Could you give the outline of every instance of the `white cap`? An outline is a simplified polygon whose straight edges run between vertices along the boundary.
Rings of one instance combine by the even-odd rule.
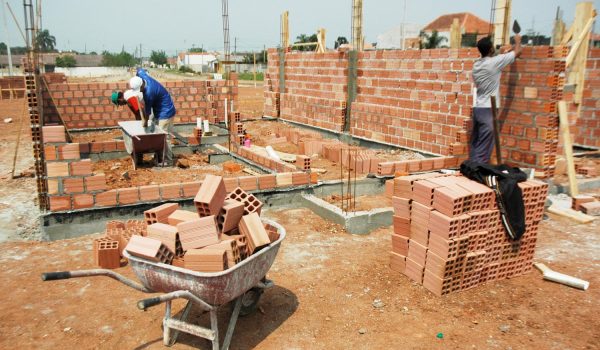
[[[129,82],[129,85],[132,90],[136,92],[140,91],[140,89],[143,83],[143,81],[140,77],[134,76],[136,77],[132,77]]]
[[[123,95],[125,100],[130,100],[128,99],[134,96],[138,96],[136,97],[141,101],[143,101],[143,94],[140,92],[139,91],[137,92],[130,89],[131,90],[126,90]]]

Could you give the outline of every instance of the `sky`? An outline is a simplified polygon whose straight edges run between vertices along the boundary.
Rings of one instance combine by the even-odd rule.
[[[42,27],[55,36],[58,50],[74,50],[82,52],[103,51],[119,52],[122,48],[131,53],[141,45],[144,56],[148,56],[152,50],[164,50],[169,56],[193,47],[202,47],[208,50],[223,50],[223,26],[220,0],[66,0],[40,0],[42,4]],[[265,47],[276,47],[280,39],[280,15],[285,9],[289,11],[290,38],[292,42],[299,34],[311,34],[321,27],[327,29],[327,46],[332,47],[337,36],[351,37],[351,0],[229,0],[229,19],[231,50],[244,51],[261,50]],[[459,12],[470,12],[486,20],[490,18],[491,0],[364,0],[363,31],[367,42],[375,42],[378,35],[400,24],[405,17],[406,22],[424,26],[440,15]],[[569,25],[573,20],[577,0],[513,0],[512,18],[518,20],[524,31],[531,29],[546,35],[551,34],[557,6],[563,10],[563,18]],[[8,23],[8,37],[11,46],[24,46],[24,42],[10,13],[5,10]],[[10,5],[21,27],[23,27],[23,0],[5,0]],[[0,41],[6,42],[7,32],[3,23],[0,29]],[[594,0],[594,8],[600,9],[600,0]]]

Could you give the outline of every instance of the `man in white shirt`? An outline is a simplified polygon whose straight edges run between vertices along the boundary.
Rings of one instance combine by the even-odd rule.
[[[495,95],[498,106],[500,101],[499,94],[501,72],[503,68],[512,63],[521,55],[521,36],[517,34],[514,38],[515,42],[514,47],[510,49],[510,52],[494,56],[495,52],[494,46],[489,36],[478,41],[477,45],[482,57],[474,63],[472,75],[477,89],[477,93],[475,106],[473,110],[473,126],[470,144],[469,159],[473,161],[484,163],[488,163],[495,143],[494,134],[493,118],[490,97]]]

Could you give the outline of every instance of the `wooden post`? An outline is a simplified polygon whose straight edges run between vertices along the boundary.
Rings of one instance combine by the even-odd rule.
[[[568,114],[567,105],[566,101],[559,101],[558,103],[559,121],[560,129],[563,140],[563,145],[565,152],[565,156],[567,163],[567,169],[569,181],[570,195],[573,197],[579,195],[578,190],[573,156],[573,152],[568,118]]]
[[[315,51],[319,53],[325,53],[326,49],[326,31],[324,28],[320,28],[317,33],[318,45],[317,43],[316,49]]]
[[[352,15],[352,46],[354,50],[361,51],[363,50],[363,20],[362,22],[363,14],[363,0],[353,0]]]
[[[592,2],[579,2],[576,7],[575,20],[572,27],[573,39],[578,41],[573,45],[573,49],[578,49],[568,55],[576,55],[575,60],[572,65],[567,81],[568,84],[577,84],[574,97],[574,102],[577,104],[581,104],[584,85],[585,72],[589,47],[590,31],[585,27],[592,26],[588,23],[595,17],[595,13]],[[567,62],[570,63],[568,57]],[[574,45],[580,45],[577,47]]]
[[[512,0],[497,0],[495,9],[494,10],[494,46],[502,46],[510,44],[510,24],[511,14]]]
[[[459,23],[459,19],[458,18],[454,18],[451,26],[450,43],[450,48],[455,49],[457,49],[461,47],[461,27]]]
[[[281,18],[281,47],[285,50],[289,45],[289,21],[288,19],[289,15],[289,11],[286,11],[282,13]]]

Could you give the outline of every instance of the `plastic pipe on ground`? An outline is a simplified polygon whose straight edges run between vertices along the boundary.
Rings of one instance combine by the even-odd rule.
[[[266,151],[270,158],[274,159],[275,160],[279,161],[281,160],[280,158],[271,146],[266,146]]]
[[[557,272],[552,270],[540,262],[533,265],[540,270],[543,274],[543,278],[547,280],[559,283],[575,288],[583,290],[587,290],[589,286],[589,282],[578,278]]]

